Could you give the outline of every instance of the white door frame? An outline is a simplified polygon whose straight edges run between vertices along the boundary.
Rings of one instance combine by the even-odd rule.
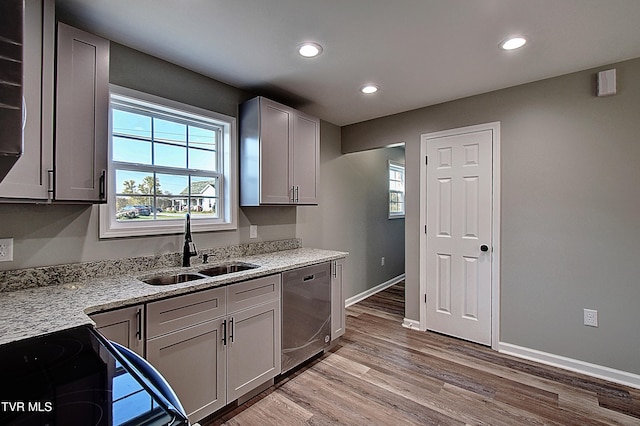
[[[491,348],[498,351],[500,323],[500,231],[500,121],[424,134],[421,135],[420,144],[421,163],[420,170],[420,238],[419,257],[420,318],[419,329],[425,332],[427,328],[427,306],[425,302],[426,292],[426,247],[427,237],[425,232],[427,221],[426,201],[427,197],[426,183],[427,169],[426,161],[427,141],[432,138],[453,136],[462,134],[488,130],[492,130],[493,153],[492,202],[492,254],[491,273],[492,277],[491,284],[492,299],[491,304],[491,343]]]

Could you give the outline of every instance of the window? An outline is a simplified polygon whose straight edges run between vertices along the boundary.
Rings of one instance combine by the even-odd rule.
[[[389,161],[389,218],[404,218],[405,214],[405,188],[404,184],[405,180],[405,169],[404,164],[391,161]]]
[[[109,171],[108,204],[101,209],[101,238],[178,233],[183,231],[186,212],[191,214],[193,231],[235,229],[236,225],[235,138],[235,118],[227,116],[121,87],[111,86],[110,104]]]

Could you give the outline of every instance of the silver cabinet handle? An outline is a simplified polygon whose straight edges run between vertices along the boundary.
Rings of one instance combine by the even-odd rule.
[[[227,346],[227,341],[226,337],[227,333],[227,322],[225,319],[222,323],[223,330],[222,335],[222,341],[223,345]]]
[[[139,309],[136,312],[136,337],[140,342],[142,339],[142,311],[143,310]]]
[[[106,170],[102,170],[99,180],[99,199],[101,200],[105,199],[106,195]]]

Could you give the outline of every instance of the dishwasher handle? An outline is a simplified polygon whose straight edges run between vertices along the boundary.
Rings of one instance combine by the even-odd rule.
[[[310,281],[315,279],[315,274],[311,274],[311,275],[304,276],[303,281],[305,282]]]

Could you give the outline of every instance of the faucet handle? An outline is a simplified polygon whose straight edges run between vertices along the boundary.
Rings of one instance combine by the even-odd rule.
[[[203,263],[206,263],[204,264],[208,263],[208,259],[209,255],[207,254],[202,254]]]

